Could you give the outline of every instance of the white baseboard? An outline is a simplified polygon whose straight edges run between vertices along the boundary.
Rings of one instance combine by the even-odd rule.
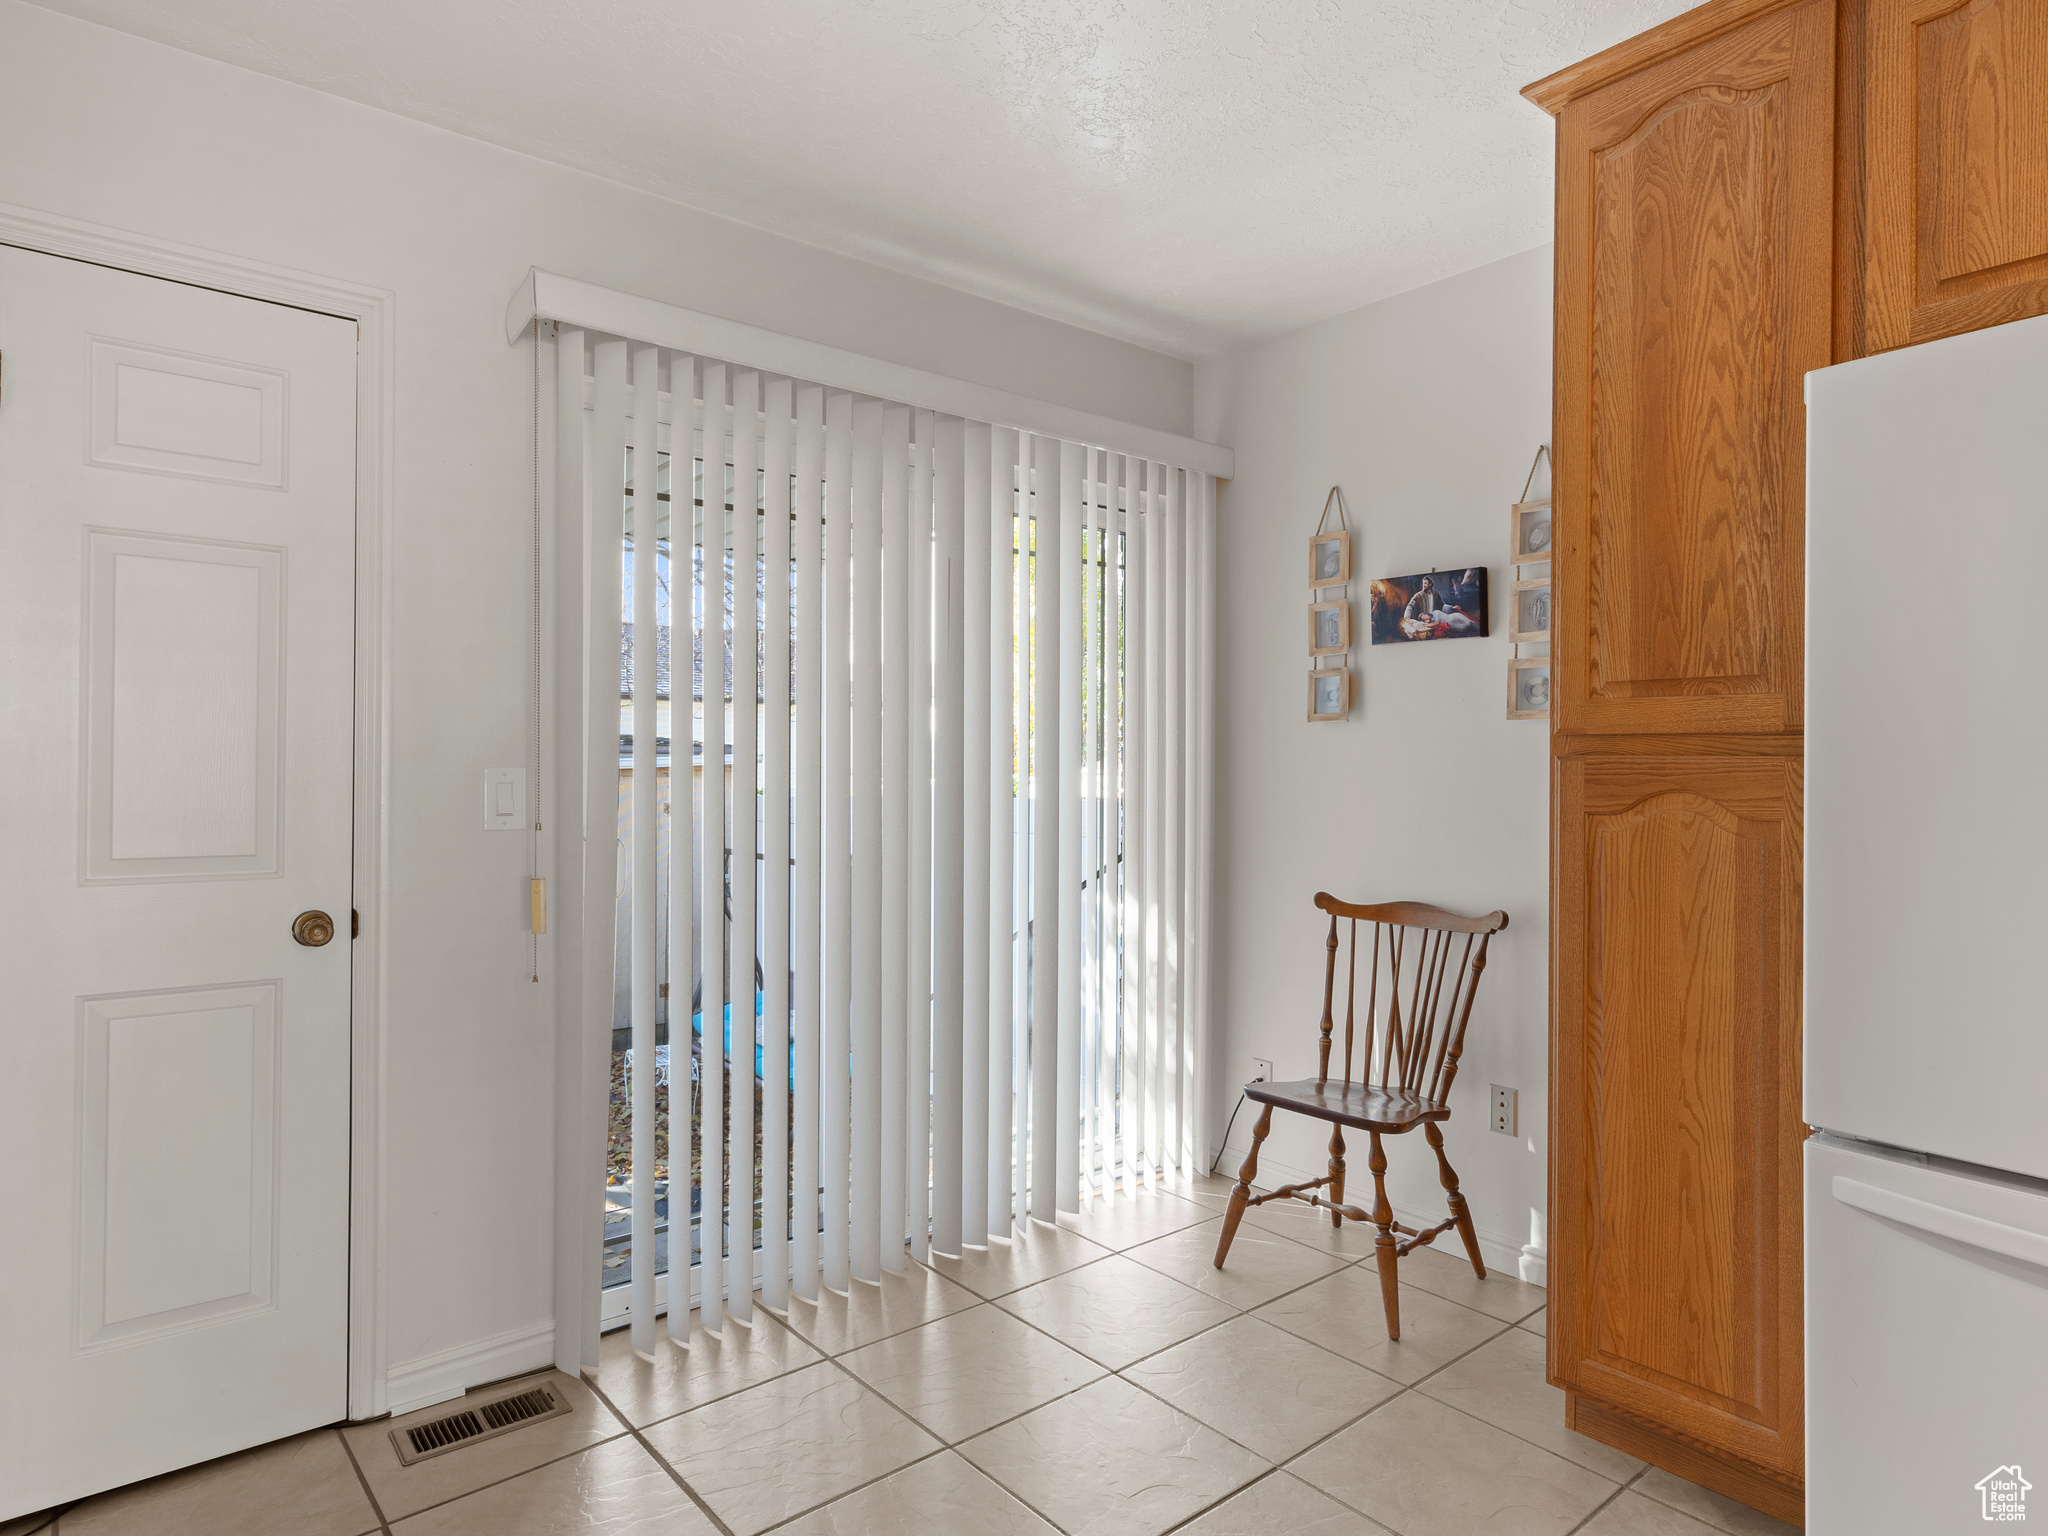
[[[1545,1272],[1543,1252],[1474,1224],[1483,1259],[1490,1270],[1518,1277],[1528,1283],[1543,1286]],[[1273,1159],[1262,1150],[1260,1186],[1270,1188],[1282,1184],[1302,1182],[1323,1176],[1323,1170],[1312,1173]],[[1434,1225],[1445,1218],[1446,1211],[1421,1212],[1398,1204],[1394,1206],[1395,1216],[1406,1225],[1420,1228]],[[1346,1203],[1355,1203],[1355,1193],[1347,1191],[1354,1198]]]
[[[1547,1288],[1547,1251],[1535,1245],[1523,1245],[1518,1262],[1520,1278],[1526,1283]]]
[[[390,1367],[387,1378],[387,1400],[393,1417],[458,1397],[472,1387],[528,1371],[545,1369],[554,1363],[555,1325],[550,1319]]]

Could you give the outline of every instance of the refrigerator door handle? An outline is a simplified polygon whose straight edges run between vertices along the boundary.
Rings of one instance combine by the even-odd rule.
[[[2048,1269],[2048,1236],[2019,1228],[1838,1175],[1831,1180],[1833,1197],[1845,1205],[1995,1254]]]

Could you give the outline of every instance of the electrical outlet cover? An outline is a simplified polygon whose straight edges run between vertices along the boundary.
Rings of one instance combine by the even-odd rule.
[[[1254,1074],[1251,1080],[1255,1082],[1270,1082],[1274,1080],[1274,1070],[1272,1060],[1253,1057]]]
[[[1492,1130],[1510,1136],[1518,1135],[1517,1093],[1516,1089],[1499,1085],[1491,1085],[1492,1097]]]

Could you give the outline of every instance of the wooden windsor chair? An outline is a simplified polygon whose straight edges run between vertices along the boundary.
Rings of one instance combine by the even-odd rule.
[[[1478,1277],[1486,1275],[1469,1211],[1438,1126],[1451,1115],[1448,1103],[1490,937],[1509,924],[1502,910],[1472,919],[1423,903],[1351,904],[1318,892],[1315,906],[1330,915],[1317,1079],[1247,1084],[1245,1095],[1262,1106],[1250,1149],[1230,1198],[1214,1262],[1221,1269],[1246,1209],[1269,1201],[1292,1198],[1330,1211],[1334,1227],[1347,1218],[1377,1227],[1376,1257],[1390,1339],[1399,1339],[1398,1259],[1456,1226]],[[1418,1230],[1396,1222],[1385,1191],[1383,1135],[1406,1133],[1419,1125],[1435,1153],[1451,1216],[1434,1227]],[[1276,1108],[1332,1123],[1327,1176],[1253,1196],[1259,1152]],[[1372,1212],[1344,1203],[1346,1126],[1368,1132],[1375,1197]],[[1341,921],[1349,919],[1351,944],[1344,1011],[1343,1077],[1336,1085],[1329,1078]],[[1365,1035],[1357,1083],[1352,1082],[1359,923],[1372,925]],[[1377,1008],[1383,968],[1388,992],[1382,1032]],[[1405,1017],[1401,1006],[1404,977],[1408,995]],[[1327,1201],[1313,1192],[1328,1187]]]

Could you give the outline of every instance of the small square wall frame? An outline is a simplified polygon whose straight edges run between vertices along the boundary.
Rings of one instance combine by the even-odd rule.
[[[1327,668],[1309,672],[1308,722],[1341,721],[1347,719],[1351,703],[1351,675],[1348,668]]]
[[[1547,575],[1540,578],[1518,581],[1511,584],[1509,597],[1510,639],[1513,643],[1546,643],[1550,640],[1551,622],[1551,578]]]
[[[1310,655],[1318,657],[1347,654],[1352,642],[1351,604],[1345,599],[1311,603],[1309,607],[1310,638]]]
[[[1352,571],[1352,543],[1349,530],[1341,528],[1313,535],[1309,541],[1310,587],[1312,591],[1349,583]]]
[[[1552,559],[1553,522],[1552,517],[1552,498],[1544,498],[1518,503],[1511,508],[1511,564],[1529,564],[1547,562]]]
[[[1513,658],[1509,661],[1507,711],[1506,718],[1510,720],[1544,720],[1550,718],[1551,657]]]

